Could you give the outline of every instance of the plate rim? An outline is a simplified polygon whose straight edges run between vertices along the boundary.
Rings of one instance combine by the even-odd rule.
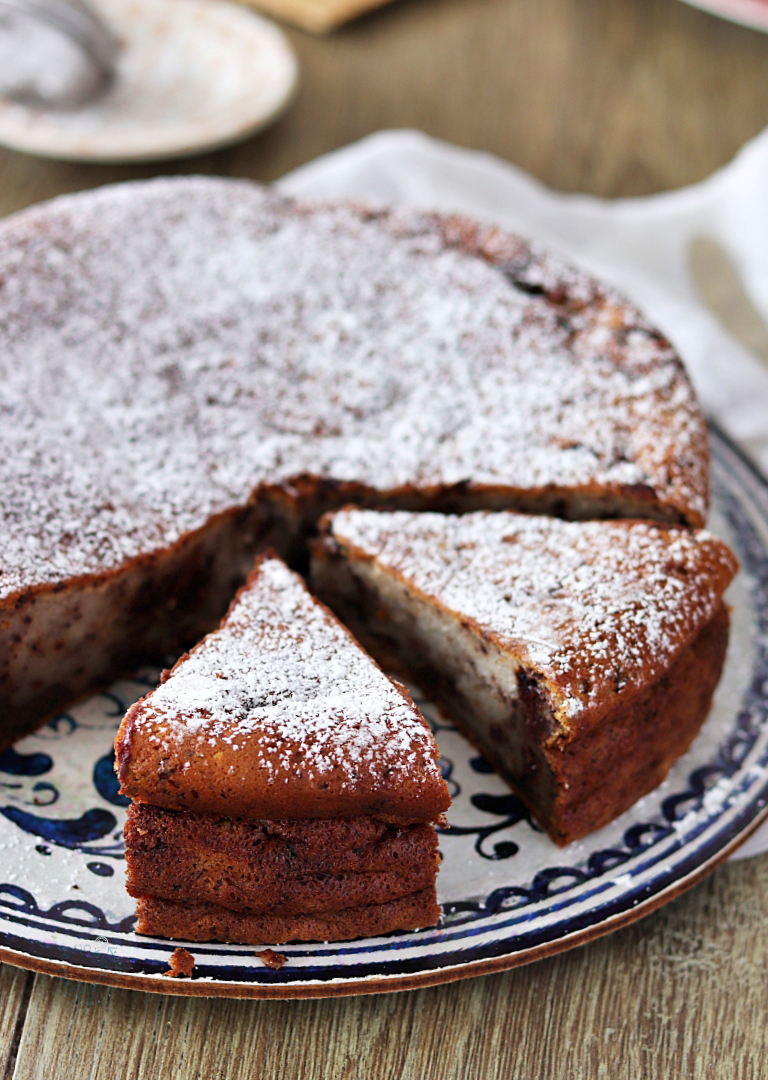
[[[727,2],[723,4],[722,0],[682,0],[689,6],[721,18],[734,24],[764,32],[768,32],[768,8],[758,0],[737,0],[733,6]]]
[[[501,956],[458,964],[436,970],[409,975],[372,976],[364,979],[321,981],[308,980],[294,983],[246,983],[206,979],[178,979],[163,975],[132,975],[44,960],[0,946],[0,961],[20,969],[64,978],[73,981],[172,996],[253,1000],[279,999],[288,1000],[319,999],[411,991],[501,972],[533,963],[582,946],[630,925],[649,915],[695,886],[729,858],[768,818],[767,804],[741,832],[707,860],[683,877],[627,910],[616,914],[600,922],[538,945]]]

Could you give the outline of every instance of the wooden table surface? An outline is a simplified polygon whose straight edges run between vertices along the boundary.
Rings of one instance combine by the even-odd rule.
[[[3,1078],[232,1078],[365,1078],[394,1080],[624,1078],[757,1078],[768,1072],[768,855],[724,866],[694,890],[638,924],[571,953],[512,972],[411,993],[309,1002],[243,1002],[174,998],[105,989],[0,967],[0,1067]],[[768,123],[768,36],[721,22],[673,0],[400,0],[324,39],[288,31],[301,60],[304,81],[297,101],[277,126],[237,148],[160,167],[108,167],[49,162],[0,150],[0,214],[44,198],[120,179],[188,170],[271,179],[304,162],[380,128],[414,127],[450,141],[498,153],[556,188],[611,196],[644,194],[697,181],[722,164]]]

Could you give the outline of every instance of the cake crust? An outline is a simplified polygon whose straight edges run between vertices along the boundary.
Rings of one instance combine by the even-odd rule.
[[[596,725],[583,740],[563,741],[545,748],[544,757],[558,782],[548,815],[554,840],[562,845],[584,836],[608,823],[661,783],[674,763],[689,749],[708,714],[724,661],[728,641],[729,617],[726,605],[722,603],[710,622],[703,627],[697,637],[680,652],[667,674],[610,714],[610,722]]]
[[[343,941],[395,932],[411,932],[434,925],[440,920],[440,912],[433,886],[420,892],[392,901],[324,914],[304,915],[251,915],[229,911],[211,904],[175,904],[164,900],[144,898],[137,902],[138,932],[145,935],[196,942],[213,941],[247,944],[280,944],[296,941]]]
[[[275,558],[262,557],[238,593],[222,626],[179,660],[158,688],[132,706],[123,719],[116,741],[116,767],[122,793],[155,806],[250,820],[270,820],[369,816],[400,824],[439,820],[451,801],[440,771],[437,747],[429,728],[403,687],[389,680],[330,611],[310,595],[300,578]]]
[[[367,817],[254,823],[164,810],[143,804],[132,804],[125,829],[128,893],[135,897],[150,896],[175,902],[208,902],[230,910],[258,914],[315,914],[387,902],[432,887],[437,869],[437,837],[432,825],[421,824],[397,828]]]

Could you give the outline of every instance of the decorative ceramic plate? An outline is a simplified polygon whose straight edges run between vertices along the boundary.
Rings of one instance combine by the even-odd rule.
[[[634,920],[682,892],[725,858],[765,818],[768,799],[768,486],[720,435],[713,433],[713,529],[735,548],[743,567],[729,594],[734,616],[728,658],[711,714],[690,752],[679,761],[663,785],[612,824],[563,850],[555,847],[492,769],[430,703],[419,700],[435,731],[454,802],[440,844],[443,860],[437,884],[445,915],[438,928],[347,943],[280,946],[288,961],[279,972],[266,968],[256,955],[257,946],[190,944],[196,965],[191,979],[165,979],[171,952],[179,944],[134,934],[133,903],[124,891],[123,808],[112,769],[112,737],[127,706],[156,682],[157,672],[147,670],[74,708],[0,756],[0,958],[15,965],[84,980],[168,993],[254,997],[308,997],[410,988],[503,969],[568,949]]]
[[[683,0],[688,4],[724,18],[730,21],[768,32],[768,0]]]
[[[0,144],[41,156],[85,161],[124,162],[173,158],[225,146],[253,133],[280,116],[295,92],[298,68],[296,58],[284,34],[273,23],[235,4],[216,0],[93,0],[122,43],[113,82],[104,95],[76,110],[45,109],[0,98]]]

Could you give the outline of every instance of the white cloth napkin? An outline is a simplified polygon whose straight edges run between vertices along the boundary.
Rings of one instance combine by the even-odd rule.
[[[319,159],[284,177],[279,186],[288,193],[313,198],[358,198],[466,213],[480,220],[497,223],[537,239],[614,284],[637,303],[664,332],[682,354],[705,410],[768,475],[768,367],[730,336],[698,298],[689,270],[690,242],[704,238],[718,242],[738,268],[744,286],[758,312],[768,323],[768,130],[746,145],[731,163],[700,184],[669,193],[642,198],[614,200],[554,193],[515,167],[487,154],[458,148],[410,131],[382,132]],[[768,850],[768,823],[736,853],[741,858]]]

